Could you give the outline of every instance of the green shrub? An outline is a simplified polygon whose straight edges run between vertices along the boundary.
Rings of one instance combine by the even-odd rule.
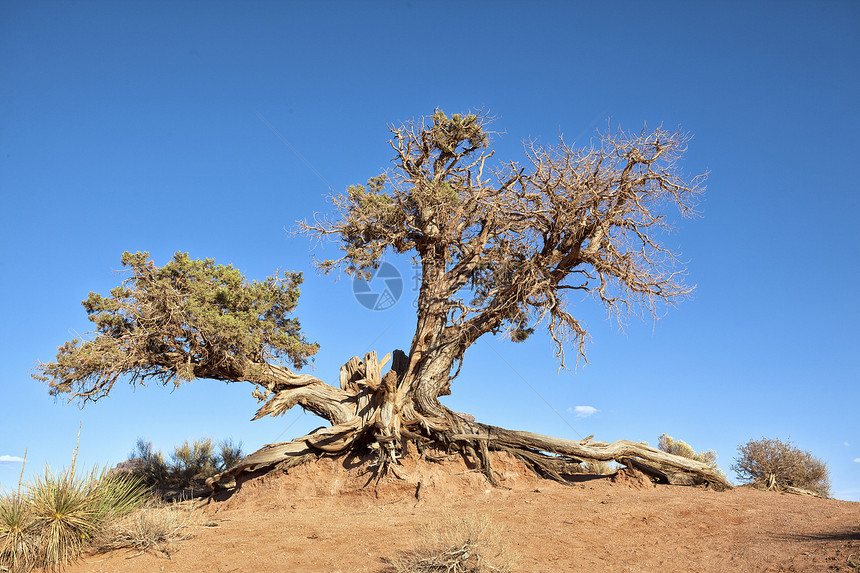
[[[222,441],[219,445],[219,470],[224,471],[239,463],[244,456],[242,450],[242,441],[237,445],[234,444],[232,440],[228,438]]]
[[[238,463],[243,457],[240,443],[236,446],[230,438],[218,444],[218,453],[211,438],[205,437],[190,442],[186,440],[180,445],[175,447],[169,464],[165,462],[162,453],[153,449],[152,443],[142,439],[138,439],[135,449],[129,456],[132,465],[130,471],[150,487],[157,490],[177,490],[193,488],[202,488],[205,484],[206,479]]]
[[[822,497],[829,497],[830,491],[829,469],[826,463],[807,452],[792,445],[790,440],[784,442],[778,439],[768,439],[763,437],[759,440],[751,440],[738,448],[739,454],[732,468],[744,482],[766,489],[774,489],[797,488],[810,491]]]
[[[712,450],[697,452],[688,444],[680,440],[676,440],[664,433],[658,439],[658,449],[664,452],[675,455],[698,461],[707,465],[724,478],[727,476],[719,469],[716,460],[718,455]],[[681,474],[670,468],[661,468],[659,468],[671,474],[673,482],[686,481],[691,484],[698,485],[703,485],[707,481],[700,476],[696,475]]]
[[[211,438],[202,438],[191,442],[185,440],[182,445],[175,447],[171,457],[173,461],[171,471],[178,485],[185,487],[201,487],[205,485],[205,479],[218,473],[218,463],[214,453],[213,442]]]
[[[133,476],[94,471],[79,475],[73,462],[71,467],[55,473],[46,467],[44,474],[25,486],[25,492],[0,497],[0,570],[21,573],[35,568],[56,569],[77,559],[106,522],[127,514],[143,504],[146,497],[143,485]]]
[[[129,459],[134,462],[132,473],[140,478],[147,486],[159,489],[166,489],[169,487],[170,469],[165,462],[161,452],[154,452],[152,443],[139,438],[133,451],[129,455]]]

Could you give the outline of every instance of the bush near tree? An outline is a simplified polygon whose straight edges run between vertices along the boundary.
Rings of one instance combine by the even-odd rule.
[[[681,440],[676,440],[670,436],[664,433],[658,439],[658,448],[664,452],[675,455],[698,461],[705,464],[720,475],[725,478],[725,474],[718,467],[716,461],[717,455],[713,450],[703,451],[696,453],[693,447]],[[694,476],[686,474],[678,474],[671,472],[671,468],[666,468],[673,477],[673,482],[683,480],[695,485],[702,485],[707,482],[700,476]]]
[[[132,463],[131,472],[149,487],[158,490],[179,490],[205,487],[205,480],[220,472],[229,469],[243,458],[241,441],[238,445],[228,438],[216,444],[208,437],[191,441],[185,440],[181,445],[175,446],[171,456],[171,462],[167,463],[161,451],[155,451],[151,442],[139,438],[134,449],[128,457]]]
[[[829,497],[830,493],[829,469],[826,463],[809,452],[799,449],[788,440],[762,438],[758,440],[752,440],[738,447],[739,454],[732,468],[743,481],[763,489],[792,491],[803,490],[822,497]]]

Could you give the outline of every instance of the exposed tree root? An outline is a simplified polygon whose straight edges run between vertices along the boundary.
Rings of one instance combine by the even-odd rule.
[[[731,488],[724,477],[704,463],[667,453],[644,444],[625,440],[609,443],[592,440],[592,436],[580,441],[561,439],[528,432],[511,430],[475,422],[473,417],[451,411],[439,405],[431,412],[419,412],[407,385],[397,381],[403,379],[406,368],[406,357],[401,351],[395,351],[391,370],[382,377],[380,368],[390,359],[390,355],[378,361],[374,352],[367,354],[363,361],[354,357],[341,368],[340,390],[310,376],[300,376],[278,370],[273,380],[260,375],[261,385],[269,391],[258,398],[267,401],[256,416],[279,414],[298,404],[328,419],[333,426],[319,429],[289,442],[267,445],[207,482],[213,490],[234,487],[236,476],[243,472],[254,472],[268,468],[284,470],[322,455],[347,452],[368,453],[376,452],[376,460],[370,464],[373,480],[390,474],[403,479],[402,472],[397,468],[399,455],[413,444],[421,451],[429,445],[435,449],[468,457],[494,487],[501,485],[493,470],[489,451],[505,451],[521,459],[538,475],[563,483],[570,483],[569,476],[577,471],[579,464],[589,460],[614,461],[633,467],[664,483],[670,483],[670,477],[661,468],[698,476],[717,489]]]

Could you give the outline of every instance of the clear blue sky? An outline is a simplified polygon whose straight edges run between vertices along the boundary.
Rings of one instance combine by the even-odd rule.
[[[353,355],[408,347],[414,325],[409,262],[391,259],[407,277],[405,297],[391,310],[371,313],[354,301],[350,281],[315,275],[308,238],[289,236],[295,221],[330,211],[324,196],[375,175],[390,164],[387,125],[443,109],[450,113],[482,107],[497,116],[496,158],[518,159],[524,138],[586,140],[607,121],[633,131],[648,125],[681,126],[695,135],[683,166],[690,174],[711,171],[701,219],[681,222],[668,243],[682,250],[697,295],[656,323],[632,318],[621,332],[592,300],[576,301],[576,312],[592,333],[588,365],[560,373],[545,335],[518,346],[499,339],[481,340],[470,350],[447,405],[489,423],[569,438],[655,440],[664,432],[716,453],[727,471],[740,443],[763,436],[786,438],[830,462],[835,496],[860,501],[858,234],[857,134],[860,130],[860,4],[853,2],[616,2],[609,4],[550,2],[4,2],[0,3],[0,300],[4,301],[0,323],[0,485],[14,487],[26,448],[27,474],[68,463],[81,425],[80,459],[88,465],[120,462],[141,436],[165,451],[186,438],[231,436],[248,450],[303,434],[322,422],[296,409],[277,419],[249,422],[256,405],[249,386],[200,380],[179,389],[118,387],[111,397],[83,410],[52,398],[29,375],[38,360],[49,361],[62,341],[90,329],[80,302],[90,290],[105,292],[120,280],[116,273],[123,250],[149,250],[160,265],[178,250],[232,264],[256,279],[280,268],[306,272],[299,313],[309,337],[322,345],[312,373],[334,383],[340,365]]]

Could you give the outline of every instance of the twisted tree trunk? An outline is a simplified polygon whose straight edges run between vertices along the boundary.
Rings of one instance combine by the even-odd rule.
[[[634,462],[645,466],[649,464],[699,476],[718,489],[730,487],[724,477],[705,464],[661,451],[643,444],[624,440],[608,443],[590,440],[572,441],[521,431],[509,430],[475,422],[473,417],[453,412],[439,402],[438,397],[447,393],[447,380],[457,352],[453,345],[418,346],[413,345],[412,359],[399,350],[378,360],[375,352],[368,353],[362,360],[355,356],[341,367],[339,389],[309,375],[298,375],[280,366],[255,364],[246,369],[245,379],[261,386],[266,391],[255,394],[263,402],[254,419],[269,415],[280,415],[297,404],[328,420],[332,425],[288,442],[269,445],[246,457],[236,465],[207,481],[213,489],[232,487],[239,473],[270,468],[285,468],[320,455],[353,451],[376,452],[375,470],[383,473],[391,469],[396,475],[398,459],[411,443],[420,448],[432,446],[474,458],[491,484],[498,485],[489,457],[489,451],[505,451],[521,459],[539,475],[565,483],[565,475],[571,473],[575,466],[587,460]],[[380,372],[390,360],[390,368],[384,375]]]

